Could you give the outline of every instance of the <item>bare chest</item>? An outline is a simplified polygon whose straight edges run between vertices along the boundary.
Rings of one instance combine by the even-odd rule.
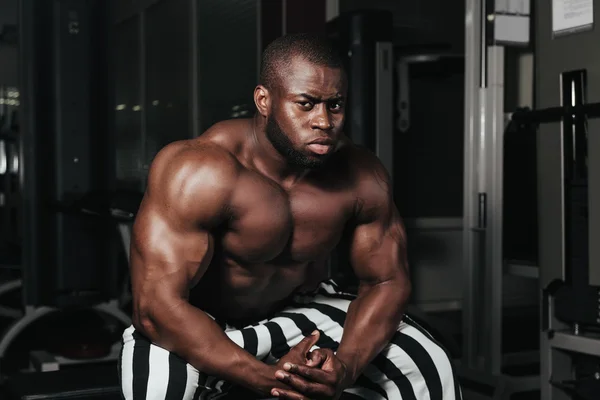
[[[255,181],[250,190],[236,195],[237,199],[234,211],[235,217],[222,239],[222,246],[224,251],[240,262],[253,263],[293,264],[310,262],[330,252],[338,244],[352,211],[352,201],[349,193],[339,192],[327,192],[308,185],[300,185],[289,191],[285,191],[280,188],[265,182]]]

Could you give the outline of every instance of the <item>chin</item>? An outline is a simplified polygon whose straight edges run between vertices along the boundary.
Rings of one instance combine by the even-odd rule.
[[[325,164],[325,163],[329,157],[329,153],[328,155],[318,156],[313,155],[315,154],[309,154],[311,155],[306,155],[305,159],[300,163],[306,168],[315,169],[320,167]]]

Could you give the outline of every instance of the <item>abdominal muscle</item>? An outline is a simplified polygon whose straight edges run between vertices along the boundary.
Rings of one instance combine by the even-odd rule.
[[[205,274],[190,293],[190,303],[208,313],[218,320],[239,327],[254,323],[269,317],[286,306],[294,293],[304,292],[316,288],[319,282],[326,278],[326,272],[323,265],[318,266],[308,262],[283,265],[264,264],[242,265],[232,260],[224,258],[221,262],[213,261]]]

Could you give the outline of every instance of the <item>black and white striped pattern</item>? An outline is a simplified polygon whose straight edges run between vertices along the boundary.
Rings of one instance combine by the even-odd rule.
[[[353,387],[346,390],[343,399],[357,398],[379,400],[458,400],[462,398],[448,355],[429,333],[407,315],[389,344],[369,365]],[[293,304],[272,318],[242,329],[238,329],[225,325],[224,330],[231,340],[264,362],[274,363],[314,330],[319,329],[321,333],[319,341],[315,347],[336,349],[342,336],[346,313],[352,296],[339,292],[333,282],[328,281],[321,284],[317,292],[303,296],[297,296]],[[123,394],[126,400],[173,400],[216,399],[225,397],[232,386],[223,380],[203,374],[179,357],[149,342],[130,326],[123,334],[123,348],[120,365],[120,371]]]

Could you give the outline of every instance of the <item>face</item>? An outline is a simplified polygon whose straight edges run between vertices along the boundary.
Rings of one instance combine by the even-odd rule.
[[[271,100],[270,109],[267,115],[266,134],[272,145],[291,164],[305,168],[315,168],[321,165],[335,150],[339,142],[344,121],[344,103],[346,92],[345,78],[341,70],[314,64],[296,56],[291,62],[288,68],[281,72],[280,84],[277,90],[270,92]]]

